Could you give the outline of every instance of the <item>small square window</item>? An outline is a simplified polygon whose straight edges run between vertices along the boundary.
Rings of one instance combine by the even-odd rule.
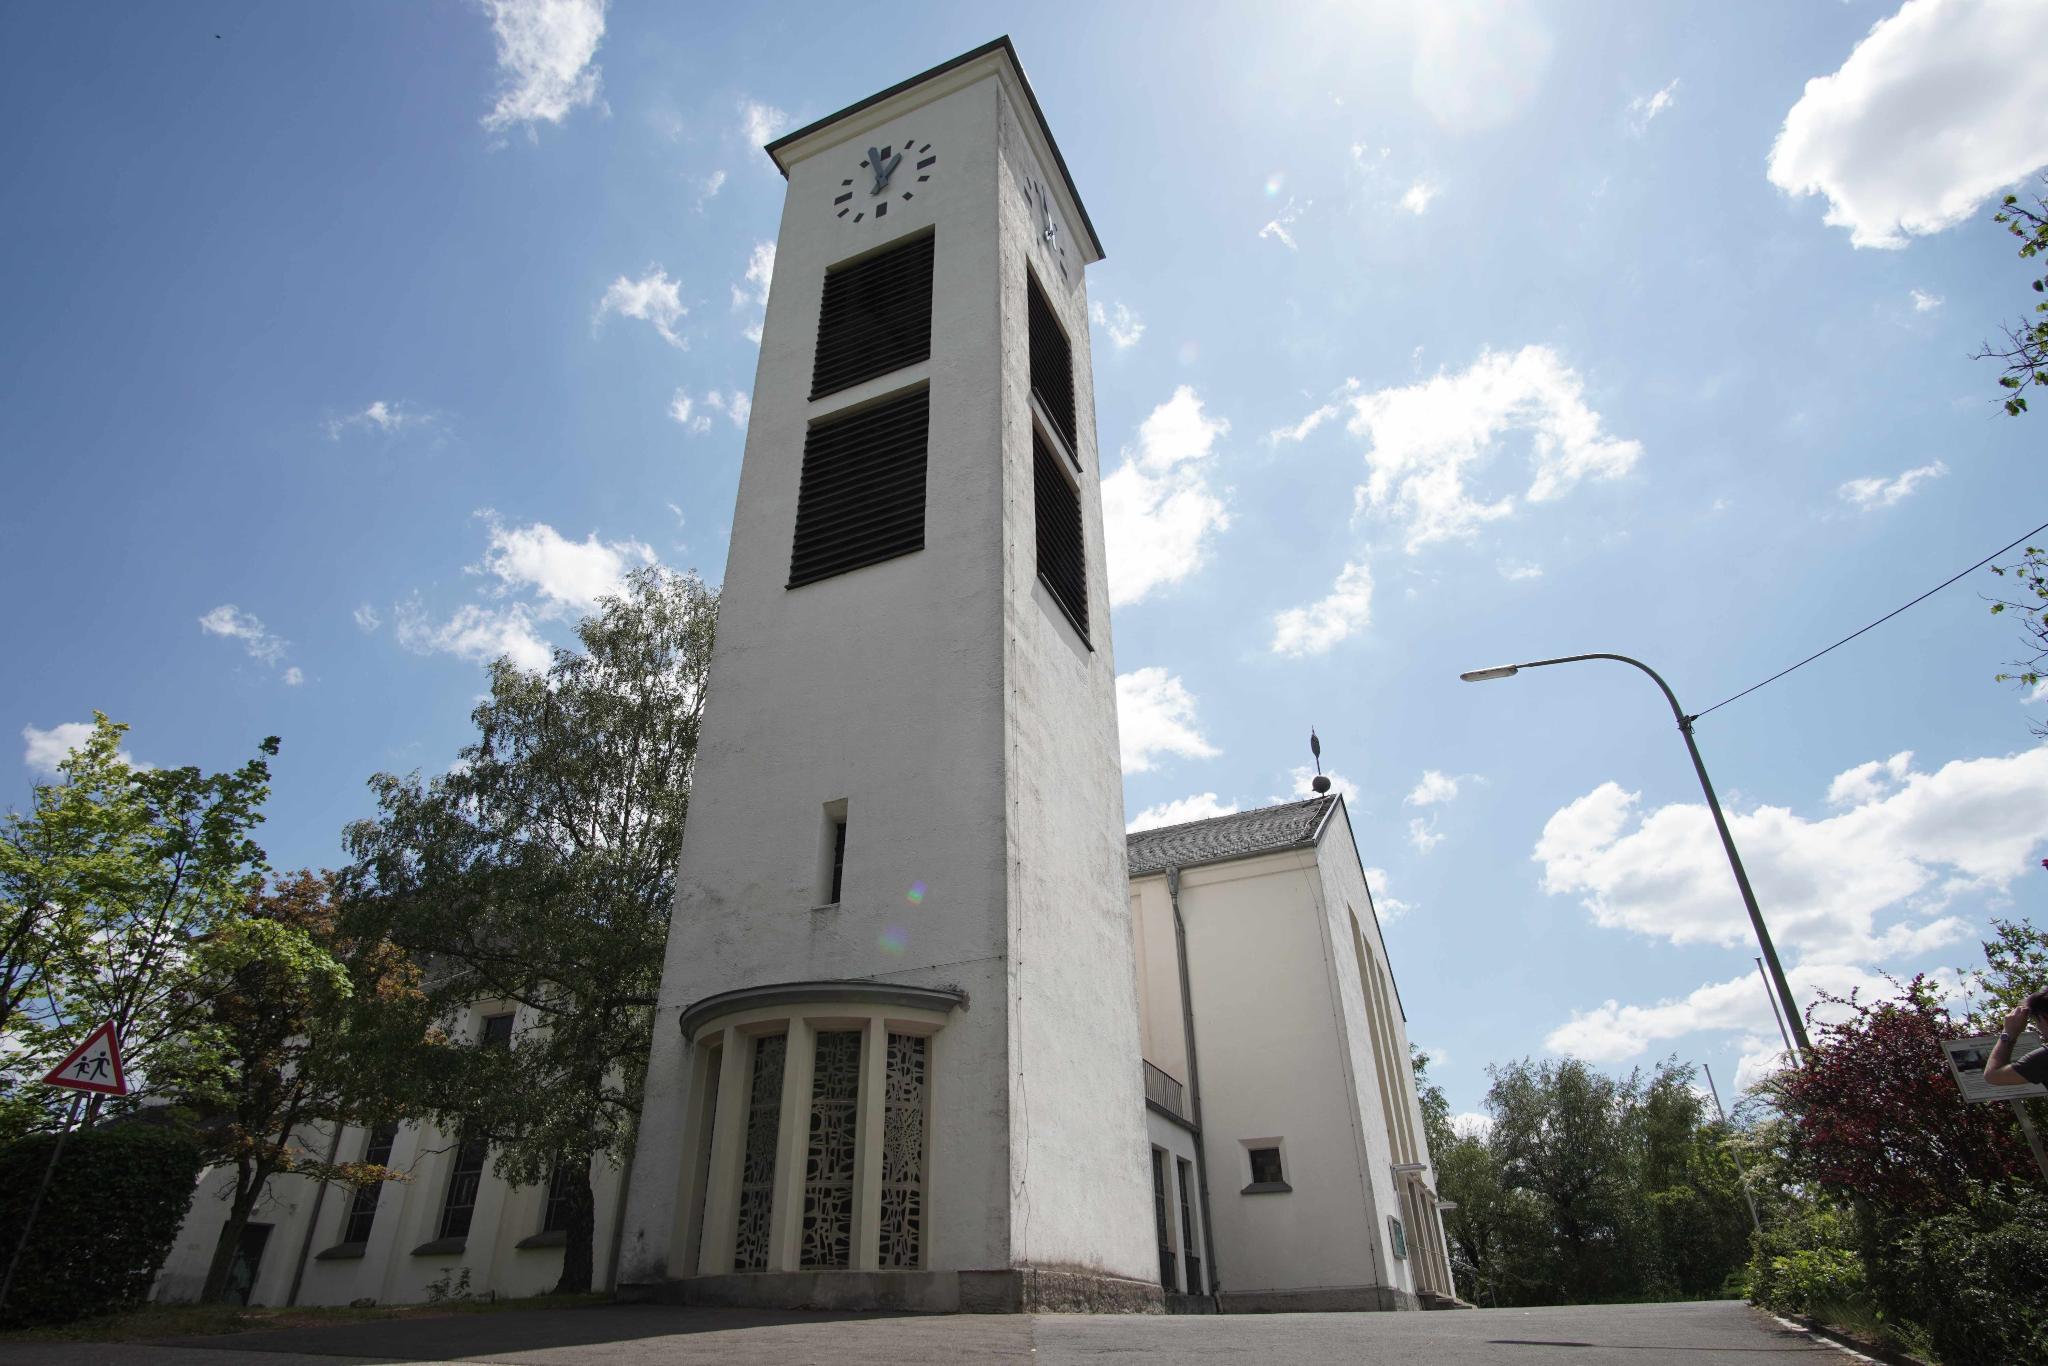
[[[482,1020],[479,1043],[483,1047],[509,1048],[512,1040],[514,1016],[510,1012],[486,1017]]]
[[[1249,1154],[1253,1184],[1284,1184],[1280,1150],[1276,1147],[1252,1148]]]

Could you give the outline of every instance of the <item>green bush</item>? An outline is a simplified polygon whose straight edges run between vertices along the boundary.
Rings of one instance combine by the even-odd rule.
[[[1969,1184],[1963,1201],[1948,1213],[1922,1218],[1893,1217],[1880,1225],[1871,1260],[1872,1289],[1888,1310],[1923,1327],[1934,1351],[1947,1366],[2000,1366],[2019,1361],[2048,1361],[2048,1265],[2042,1250],[2048,1247],[2048,1197],[2032,1187]]]
[[[201,1163],[199,1144],[184,1132],[141,1124],[76,1131],[65,1142],[0,1320],[0,1326],[61,1322],[129,1307],[145,1299],[192,1200]],[[11,1256],[57,1137],[38,1134],[0,1149],[0,1257]]]
[[[1868,1291],[1862,1260],[1852,1251],[1840,1248],[1797,1249],[1764,1258],[1759,1279],[1753,1274],[1752,1297],[1772,1308],[1788,1313],[1812,1314],[1819,1305],[1852,1305],[1863,1301]]]

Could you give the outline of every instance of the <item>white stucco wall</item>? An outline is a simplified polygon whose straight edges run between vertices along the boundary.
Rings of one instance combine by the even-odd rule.
[[[950,1098],[933,1116],[927,1267],[979,1269],[1058,1261],[1145,1276],[1142,1114],[1130,930],[1124,911],[1122,819],[1083,295],[1065,299],[1090,478],[1083,480],[1097,651],[1078,649],[1035,596],[1030,449],[1025,422],[1021,212],[1003,165],[1004,85],[992,59],[845,120],[791,166],[757,374],[675,913],[664,971],[622,1262],[628,1282],[686,1273],[670,1263],[690,1096],[677,1019],[685,1005],[718,992],[782,981],[857,978],[965,988],[971,998],[936,1042],[934,1084]],[[931,395],[923,550],[791,591],[786,586],[805,431],[810,421],[925,382]],[[932,360],[814,402],[806,399],[826,267],[927,229],[936,229]],[[933,179],[879,220],[839,220],[830,203],[873,141],[930,143],[939,160]],[[846,866],[840,903],[817,909],[816,871],[826,803],[847,802]]]
[[[316,1183],[291,1174],[273,1178],[251,1221],[273,1225],[259,1263],[250,1304],[284,1306],[303,1247],[306,1258],[298,1305],[345,1305],[362,1297],[392,1305],[426,1300],[428,1284],[449,1271],[451,1280],[467,1267],[472,1295],[525,1296],[551,1291],[561,1274],[561,1247],[518,1249],[515,1244],[542,1228],[545,1186],[511,1187],[486,1166],[465,1247],[459,1255],[412,1256],[412,1249],[436,1237],[454,1143],[436,1130],[406,1124],[395,1139],[390,1163],[410,1180],[384,1183],[363,1257],[321,1261],[317,1254],[341,1242],[352,1190],[330,1185],[319,1207],[310,1247],[305,1242],[306,1223],[314,1218]],[[169,1303],[198,1299],[225,1216],[234,1175],[218,1167],[202,1174],[197,1194],[156,1283],[152,1297]],[[609,1285],[611,1241],[623,1172],[602,1160],[593,1169],[595,1232],[593,1285]],[[361,1161],[367,1132],[352,1125],[343,1131],[338,1160]],[[322,1126],[301,1133],[306,1148],[325,1156],[332,1131]]]

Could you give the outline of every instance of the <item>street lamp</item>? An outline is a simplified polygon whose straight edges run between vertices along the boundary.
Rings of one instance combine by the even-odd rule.
[[[1669,704],[1693,764],[1751,922],[1801,1056],[1811,1051],[1804,1023],[1791,992],[1732,836],[1694,739],[1693,728],[1695,717],[1684,712],[1671,688],[1652,668],[1633,658],[1609,653],[1592,653],[1475,670],[1459,675],[1464,682],[1480,682],[1508,678],[1525,669],[1592,660],[1610,660],[1630,665],[1648,675],[1656,683]]]

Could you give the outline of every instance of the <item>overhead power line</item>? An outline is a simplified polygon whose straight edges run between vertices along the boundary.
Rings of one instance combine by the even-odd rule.
[[[1881,617],[1781,671],[1695,714],[1695,720],[1754,692],[1812,662],[1895,617],[2025,542],[2048,528],[2048,523],[2044,523]]]

